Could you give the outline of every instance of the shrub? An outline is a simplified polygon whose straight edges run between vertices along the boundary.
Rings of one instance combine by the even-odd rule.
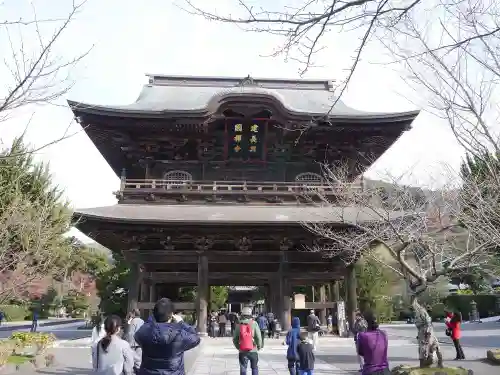
[[[20,348],[33,347],[35,350],[36,354],[42,353],[48,348],[52,346],[56,339],[53,334],[42,333],[20,332],[15,332],[11,335],[10,340],[16,343],[16,346]]]
[[[488,317],[490,313],[496,311],[496,299],[499,297],[496,295],[485,294],[487,295],[450,295],[444,299],[445,304],[454,311],[460,312],[462,315],[464,320],[468,320],[471,312],[471,302],[475,300],[478,313],[480,317]]]
[[[18,305],[0,305],[0,309],[5,315],[5,319],[8,321],[20,321],[25,320],[26,315],[29,315],[29,311],[27,307],[26,306]]]
[[[0,366],[4,366],[7,363],[8,359],[13,353],[16,347],[16,342],[14,342],[10,340],[0,340]]]

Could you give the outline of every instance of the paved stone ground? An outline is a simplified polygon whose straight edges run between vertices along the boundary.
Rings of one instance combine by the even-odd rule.
[[[60,327],[51,331],[61,339],[58,346],[52,350],[56,358],[57,365],[53,368],[38,370],[37,374],[64,375],[91,375],[91,370],[89,340],[90,332],[77,330],[73,327]],[[186,353],[185,357],[186,371],[191,375],[239,375],[239,367],[237,353],[232,344],[230,338],[204,338],[202,347]],[[487,364],[481,362],[487,349],[495,344],[499,347],[498,334],[500,323],[495,326],[483,325],[470,326],[464,329],[464,350],[468,360],[457,363],[451,360],[455,355],[453,345],[443,343],[442,348],[445,359],[445,364],[461,365],[474,371],[475,375],[489,375],[496,372],[494,368]],[[334,375],[359,374],[358,365],[352,338],[330,337],[320,338],[318,350],[316,354],[317,362],[317,369],[316,374],[329,374]],[[383,326],[389,335],[389,358],[391,367],[401,364],[417,365],[417,348],[414,338],[415,328],[409,324],[399,326]],[[264,350],[260,353],[260,375],[288,375],[285,356],[286,346],[282,345],[282,340],[271,339],[266,341]],[[443,336],[443,340],[449,339]],[[79,335],[88,336],[83,338]],[[34,375],[37,373],[23,375]]]
[[[320,339],[316,356],[317,363],[315,374],[329,374],[336,375],[359,374],[359,367],[352,338],[325,337]],[[229,338],[221,338],[219,339],[209,339],[196,360],[189,375],[227,375],[240,373],[237,353]],[[264,349],[259,353],[259,374],[264,375],[287,375],[288,371],[285,357],[286,351],[286,346],[282,345],[282,340],[266,340]],[[445,359],[445,363],[455,366],[459,365],[474,370],[475,375],[490,375],[494,371],[491,366],[480,361],[484,358],[484,352],[482,348],[468,349],[468,360],[459,362],[448,360],[455,357],[454,347],[444,344],[442,349]],[[389,345],[389,357],[391,368],[400,364],[418,365],[416,344],[412,340],[392,338]]]

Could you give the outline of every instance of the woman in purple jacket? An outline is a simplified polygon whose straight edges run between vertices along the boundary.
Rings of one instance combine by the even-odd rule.
[[[390,375],[389,365],[387,356],[388,346],[388,341],[387,334],[379,329],[379,326],[373,313],[371,312],[367,312],[363,315],[367,323],[367,331],[358,333],[357,342],[357,353],[364,358],[364,362],[362,370],[362,375]]]

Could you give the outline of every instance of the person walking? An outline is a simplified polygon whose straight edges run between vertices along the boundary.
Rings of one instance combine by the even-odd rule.
[[[300,342],[297,349],[298,357],[299,359],[298,364],[300,369],[299,371],[299,375],[313,375],[314,366],[315,362],[315,357],[311,343],[308,340],[308,336],[307,332],[302,332],[300,335]]]
[[[218,319],[219,327],[219,337],[225,337],[226,335],[226,329],[227,319],[225,314],[223,313],[225,312],[221,312],[219,315]]]
[[[273,337],[274,337],[275,328],[275,321],[274,314],[271,312],[270,311],[267,315],[268,325],[268,337],[269,339]]]
[[[142,361],[136,375],[185,375],[184,358],[184,353],[198,346],[200,342],[200,338],[196,332],[195,328],[183,322],[181,317],[174,314],[174,304],[169,298],[163,298],[156,302],[153,311],[154,321],[143,324],[135,334],[134,338],[136,343],[142,348]]]
[[[356,310],[355,315],[356,315],[353,324],[352,330],[354,338],[355,346],[357,346],[357,344],[358,334],[367,330],[367,323],[360,311],[361,310]],[[363,357],[359,355],[357,355],[359,366],[360,364],[360,369],[363,369]]]
[[[264,346],[264,339],[266,335],[269,328],[269,324],[267,319],[264,315],[264,313],[260,313],[259,318],[258,316],[257,322],[259,326],[260,331],[262,340],[262,349]]]
[[[114,314],[105,319],[104,324],[105,336],[92,346],[92,359],[94,373],[100,375],[130,375],[134,374],[134,354],[129,344],[118,336],[121,329],[122,322],[120,318]]]
[[[0,326],[1,326],[4,319],[5,319],[5,315],[3,311],[0,310]]]
[[[327,332],[332,334],[333,332],[333,317],[330,313],[327,318]]]
[[[258,351],[262,349],[262,339],[260,329],[257,322],[252,319],[252,310],[248,307],[244,307],[242,310],[239,324],[235,327],[235,331],[233,337],[233,344],[239,352],[240,375],[246,375],[249,362],[250,364],[252,375],[258,375]]]
[[[300,333],[300,319],[297,317],[293,317],[291,324],[291,329],[288,331],[285,342],[288,347],[286,354],[286,356],[288,363],[288,368],[291,375],[299,375],[299,363],[298,346],[300,342],[301,338]]]
[[[314,310],[310,310],[310,314],[307,318],[307,330],[309,339],[312,343],[314,352],[317,348],[318,338],[321,327],[319,319],[315,314]]]
[[[39,318],[38,310],[34,309],[36,310],[33,310],[32,318],[32,322],[30,331],[32,332],[36,332],[38,327],[38,316]]]
[[[145,322],[140,318],[140,311],[137,309],[133,309],[129,314],[127,322],[127,328],[126,332],[124,336],[125,340],[128,342],[134,353],[134,369],[139,369],[142,357],[142,350],[136,342],[134,337],[136,333]]]
[[[358,355],[363,357],[363,366],[361,370],[362,375],[390,375],[389,365],[387,356],[388,346],[388,341],[387,334],[383,331],[380,330],[375,315],[371,312],[365,313],[363,318],[366,322],[368,328],[363,332],[359,332],[357,339],[357,351]]]
[[[446,322],[447,330],[446,334],[452,339],[456,352],[456,356],[455,360],[461,360],[466,359],[460,342],[461,334],[461,321],[462,321],[460,312],[451,314],[450,319]]]
[[[214,338],[216,337],[216,333],[217,319],[215,313],[213,313],[210,315],[209,324],[209,337]]]

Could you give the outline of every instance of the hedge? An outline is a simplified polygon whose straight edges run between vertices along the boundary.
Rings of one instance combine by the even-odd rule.
[[[500,312],[497,308],[496,303],[497,298],[500,298],[500,295],[494,295],[489,294],[485,295],[450,295],[445,298],[444,301],[447,307],[448,308],[454,311],[461,312],[464,320],[469,320],[470,315],[471,311],[471,302],[475,300],[479,316],[482,318],[493,316]]]
[[[5,316],[5,320],[10,321],[21,321],[25,320],[29,315],[29,320],[31,320],[31,314],[28,307],[27,306],[17,305],[0,305],[0,311],[2,311],[3,312]]]

